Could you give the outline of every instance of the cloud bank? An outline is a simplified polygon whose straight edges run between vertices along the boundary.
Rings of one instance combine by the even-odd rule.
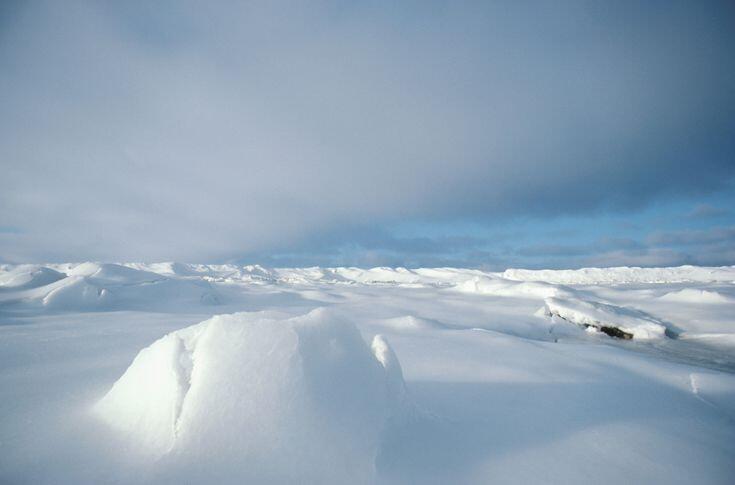
[[[349,241],[352,233],[409,220],[513,221],[517,217],[548,218],[606,210],[634,210],[658,199],[710,193],[725,188],[735,173],[735,58],[734,9],[728,2],[563,2],[499,3],[414,2],[398,6],[356,2],[257,2],[248,6],[191,2],[31,2],[5,5],[0,14],[0,252],[5,260],[67,260],[74,259],[215,261],[269,254],[329,237]],[[457,244],[450,234],[441,244]]]

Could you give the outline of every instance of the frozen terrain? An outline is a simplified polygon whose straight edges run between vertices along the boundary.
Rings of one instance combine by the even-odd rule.
[[[272,269],[255,266],[144,263],[86,264],[0,265],[0,483],[559,483],[729,484],[735,476],[735,267],[620,268],[553,271],[509,270],[499,273],[463,269],[345,268]]]

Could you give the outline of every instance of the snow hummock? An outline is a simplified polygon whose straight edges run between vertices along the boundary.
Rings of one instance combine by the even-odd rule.
[[[632,338],[642,340],[646,340],[663,338],[666,333],[666,326],[658,320],[638,310],[592,301],[587,301],[580,299],[567,299],[550,297],[545,299],[545,313],[550,316],[560,318],[585,327],[590,327],[608,333],[618,333],[608,329],[616,329],[623,332],[622,338]]]
[[[729,303],[733,301],[732,299],[716,291],[712,291],[689,288],[686,288],[681,290],[670,292],[660,297],[661,300],[686,303],[703,303],[708,304]]]
[[[152,456],[185,457],[185,463],[197,463],[200,458],[208,457],[203,462],[217,464],[217,470],[195,469],[203,478],[212,472],[220,480],[236,477],[239,482],[288,482],[315,483],[328,482],[357,483],[368,481],[373,474],[375,458],[388,420],[399,413],[405,401],[405,386],[399,361],[385,339],[378,334],[369,348],[354,325],[331,316],[325,309],[317,309],[301,316],[280,319],[264,313],[240,313],[217,316],[193,326],[170,333],[139,352],[131,365],[96,406],[95,412],[114,429]]]
[[[456,289],[463,292],[500,296],[521,297],[528,296],[542,298],[562,296],[566,296],[570,294],[570,290],[558,285],[554,285],[542,282],[520,282],[494,276],[475,276],[457,285]]]
[[[100,263],[86,262],[72,268],[67,272],[71,276],[82,276],[92,278],[96,281],[103,283],[114,283],[129,284],[152,283],[164,279],[161,275],[146,270],[130,268],[122,265],[107,263]]]
[[[407,315],[385,319],[378,323],[396,332],[426,331],[435,330],[443,330],[449,328],[448,326],[436,320],[423,318],[412,315]]]
[[[20,290],[39,287],[47,285],[64,278],[65,274],[43,266],[35,265],[19,265],[5,272],[0,271],[0,289],[5,289]]]
[[[43,306],[52,309],[68,310],[79,309],[102,309],[112,303],[113,298],[108,289],[103,286],[97,285],[90,281],[88,277],[75,275],[66,278],[48,286],[49,291],[41,298]]]

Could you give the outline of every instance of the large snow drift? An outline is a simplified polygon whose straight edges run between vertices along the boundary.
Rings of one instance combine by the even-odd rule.
[[[389,419],[397,414],[405,401],[405,391],[400,364],[382,336],[375,336],[371,351],[354,325],[333,318],[321,308],[302,316],[276,320],[263,313],[243,313],[216,316],[199,324],[168,334],[140,352],[128,369],[94,409],[104,420],[150,455],[177,461],[176,473],[198,474],[227,481],[236,477],[238,481],[263,483],[298,481],[302,483],[363,482],[371,478],[382,434]]]

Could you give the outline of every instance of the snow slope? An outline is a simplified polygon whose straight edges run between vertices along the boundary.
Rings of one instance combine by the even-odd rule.
[[[735,474],[735,268],[625,268],[548,271],[507,270],[503,274],[456,268],[268,268],[249,266],[169,263],[0,265],[0,483],[564,483],[726,484]],[[632,339],[615,338],[619,331],[631,334]]]

